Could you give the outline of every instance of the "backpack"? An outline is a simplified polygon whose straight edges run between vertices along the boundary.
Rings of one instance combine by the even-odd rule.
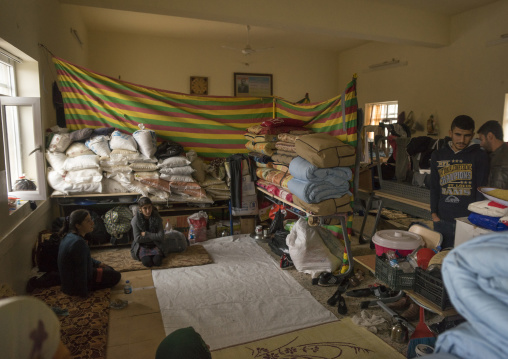
[[[104,244],[110,242],[111,236],[107,231],[106,227],[101,216],[97,212],[89,210],[89,212],[94,223],[94,230],[87,235],[90,240],[90,245],[97,245]]]
[[[32,253],[32,262],[34,267],[38,267],[40,272],[50,272],[54,271],[58,272],[58,255],[60,240],[60,238],[58,234],[48,230],[44,230],[39,233],[38,238],[33,248]]]
[[[131,229],[131,221],[133,217],[132,212],[125,206],[118,206],[111,209],[104,214],[102,218],[107,231],[111,236],[111,244],[128,243],[129,239],[128,233]]]

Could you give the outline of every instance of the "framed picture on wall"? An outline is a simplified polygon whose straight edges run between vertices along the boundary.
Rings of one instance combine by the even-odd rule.
[[[234,95],[241,97],[247,96],[248,97],[267,97],[272,96],[273,88],[273,80],[271,74],[240,73],[234,73]]]

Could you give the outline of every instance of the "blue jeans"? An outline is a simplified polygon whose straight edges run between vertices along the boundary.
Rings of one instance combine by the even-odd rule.
[[[443,237],[443,241],[441,246],[443,250],[444,249],[447,248],[454,247],[455,235],[455,231],[456,223],[443,220],[439,220],[441,221],[433,222],[434,228],[435,231],[441,233]]]

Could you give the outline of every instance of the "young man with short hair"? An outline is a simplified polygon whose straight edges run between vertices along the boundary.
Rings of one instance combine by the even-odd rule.
[[[501,125],[498,121],[491,120],[482,125],[477,131],[479,140],[481,141],[480,146],[486,150],[490,158],[490,170],[487,185],[488,187],[504,189],[508,189],[508,144],[503,141],[503,129]]]
[[[488,156],[480,147],[480,145],[471,143],[474,133],[475,126],[474,121],[470,116],[460,115],[453,120],[449,134],[451,140],[440,149],[433,152],[431,159],[431,174],[430,197],[431,213],[435,230],[443,235],[442,248],[453,247],[455,238],[455,218],[465,217],[469,216],[468,205],[473,202],[484,200],[483,196],[476,188],[486,185],[488,174]]]

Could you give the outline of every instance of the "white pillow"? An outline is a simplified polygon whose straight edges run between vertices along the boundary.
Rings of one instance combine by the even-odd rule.
[[[109,145],[112,150],[120,149],[123,150],[137,151],[137,144],[133,137],[129,134],[125,134],[117,130],[115,130],[111,135],[111,139]]]
[[[54,152],[46,151],[46,158],[50,166],[57,172],[61,174],[65,174],[65,170],[63,169],[65,161],[66,161],[67,157],[65,153],[59,152]]]
[[[78,142],[73,142],[68,148],[65,154],[69,157],[75,157],[85,155],[95,155],[95,153],[88,148],[84,143]]]
[[[69,183],[83,183],[100,182],[103,178],[102,173],[99,169],[95,168],[87,168],[89,169],[76,170],[67,172],[65,177],[65,181]]]
[[[84,156],[72,157],[67,158],[64,164],[64,170],[69,171],[85,169],[90,168],[100,168],[99,161],[99,156],[95,155],[82,155]]]
[[[191,162],[184,157],[180,156],[173,156],[175,157],[170,157],[166,159],[159,163],[158,167],[160,168],[167,167],[179,167],[186,166],[191,164]]]

